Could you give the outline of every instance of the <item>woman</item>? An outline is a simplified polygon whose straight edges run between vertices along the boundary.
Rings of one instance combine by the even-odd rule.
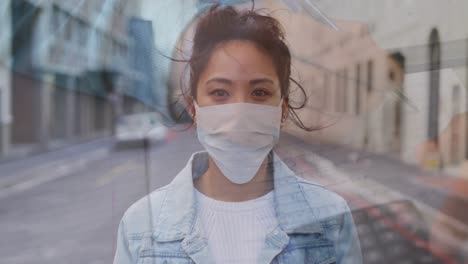
[[[261,15],[253,11],[237,11],[231,7],[213,7],[198,22],[194,38],[190,67],[190,84],[189,111],[197,128],[198,139],[206,151],[194,153],[186,166],[169,185],[155,191],[132,205],[123,216],[119,227],[117,247],[114,263],[361,263],[361,254],[357,236],[349,209],[345,201],[335,193],[299,178],[284,164],[272,150],[278,139],[281,125],[289,114],[296,124],[308,130],[297,117],[288,101],[290,77],[291,56],[279,24],[274,18]]]

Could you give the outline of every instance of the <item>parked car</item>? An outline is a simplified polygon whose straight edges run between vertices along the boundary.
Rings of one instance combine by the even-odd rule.
[[[116,125],[116,132],[115,137],[117,146],[130,145],[135,145],[142,144],[146,138],[150,143],[160,142],[165,140],[168,133],[168,129],[161,121],[161,117],[158,113],[154,112],[143,112],[145,113],[140,113],[122,116],[117,120]]]

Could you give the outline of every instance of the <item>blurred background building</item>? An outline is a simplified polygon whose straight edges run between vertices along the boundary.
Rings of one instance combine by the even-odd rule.
[[[336,22],[342,31],[323,30],[313,33],[319,39],[297,40],[304,43],[313,43],[318,46],[317,56],[304,54],[300,58],[310,58],[324,69],[314,80],[322,80],[321,85],[311,85],[316,90],[323,90],[318,95],[326,104],[317,108],[322,112],[319,117],[329,116],[325,125],[332,123],[336,120],[336,124],[315,135],[323,141],[349,145],[352,147],[378,153],[390,154],[410,163],[420,163],[426,167],[453,169],[462,164],[468,157],[466,117],[462,119],[459,115],[468,111],[466,90],[468,77],[467,65],[468,51],[468,33],[465,26],[468,20],[461,12],[468,9],[468,3],[460,1],[455,4],[449,4],[436,1],[406,1],[402,2],[386,1],[381,2],[365,1],[352,2],[328,1],[315,1],[329,16],[339,18]],[[452,14],[450,20],[439,13]]]
[[[152,24],[137,17],[140,11],[140,1],[109,0],[103,1],[82,0],[52,1],[15,0],[1,2],[0,9],[2,24],[0,47],[0,153],[3,158],[24,156],[29,153],[46,150],[108,135],[112,132],[114,121],[119,115],[143,111],[154,107],[156,98],[153,88],[153,61],[150,55],[154,46]]]
[[[317,110],[317,116],[301,115],[306,119],[321,125],[334,125],[311,135],[294,130],[304,137],[313,137],[324,141],[366,150],[371,152],[389,154],[408,163],[419,163],[425,167],[454,169],[460,166],[468,157],[466,118],[459,118],[455,127],[450,124],[456,116],[468,111],[466,87],[467,83],[468,33],[465,26],[468,20],[461,12],[468,9],[468,3],[460,1],[452,5],[436,1],[383,1],[378,3],[374,1],[341,2],[337,1],[316,1],[325,13],[332,17],[340,29],[336,31],[319,23],[310,26],[313,37],[306,37],[300,32],[293,38],[302,43],[298,58],[310,58],[309,63],[297,59],[296,66],[303,75],[309,75],[315,65],[322,69],[311,77],[304,77],[304,82],[312,91],[309,106]],[[438,13],[451,14],[451,20]],[[304,45],[313,45],[308,50]]]

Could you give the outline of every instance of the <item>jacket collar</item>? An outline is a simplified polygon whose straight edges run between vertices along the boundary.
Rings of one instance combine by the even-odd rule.
[[[208,153],[205,151],[193,153],[187,164],[167,187],[166,192],[166,196],[161,207],[158,215],[155,219],[154,233],[154,238],[159,242],[180,240],[195,231],[199,231],[196,225],[196,205],[193,182],[193,179],[203,174],[208,165]],[[297,233],[323,233],[323,228],[318,220],[314,221],[315,217],[295,173],[290,170],[278,156],[275,152],[273,156],[274,176],[274,194],[276,215],[281,229],[288,234]]]

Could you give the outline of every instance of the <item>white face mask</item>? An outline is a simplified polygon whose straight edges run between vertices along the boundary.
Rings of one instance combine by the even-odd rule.
[[[236,103],[199,107],[195,101],[196,119],[198,139],[224,175],[232,182],[238,184],[243,184],[249,182],[255,175],[268,154],[279,139],[281,118],[282,116],[281,100],[280,106],[271,106],[258,104],[244,103]]]

